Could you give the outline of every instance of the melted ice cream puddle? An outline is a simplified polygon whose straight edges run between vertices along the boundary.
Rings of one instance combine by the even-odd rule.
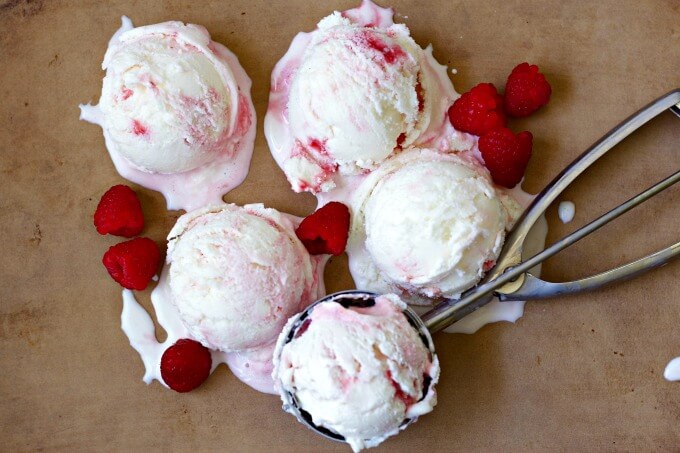
[[[575,204],[570,201],[564,201],[559,204],[558,209],[558,215],[561,221],[565,224],[570,222],[573,220],[575,213]]]
[[[664,374],[664,378],[670,381],[680,381],[680,357],[677,357],[668,363],[665,369]]]

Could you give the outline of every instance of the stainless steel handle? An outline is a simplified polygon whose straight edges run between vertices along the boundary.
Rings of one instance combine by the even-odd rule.
[[[662,266],[672,259],[680,256],[680,241],[664,249],[632,262],[604,272],[585,278],[568,282],[549,282],[538,278],[529,273],[524,274],[523,279],[519,287],[506,294],[502,286],[495,292],[501,301],[510,301],[539,299],[592,290],[615,282],[632,278],[654,268]]]
[[[605,272],[586,278],[570,282],[553,283],[542,280],[528,273],[514,281],[498,288],[496,292],[502,300],[520,300],[550,297],[560,294],[573,293],[593,289],[611,283],[629,278],[648,270],[664,264],[680,254],[680,242],[638,260]],[[551,256],[576,242],[636,206],[676,183],[680,180],[680,171],[677,172],[601,216],[595,220],[558,241],[536,256],[547,253]],[[550,251],[555,249],[554,254]]]
[[[506,240],[503,250],[495,268],[491,270],[486,279],[491,280],[496,278],[508,268],[520,262],[523,244],[528,233],[536,221],[555,200],[580,174],[606,153],[640,127],[666,110],[673,108],[678,109],[676,105],[680,103],[680,89],[676,89],[657,99],[629,117],[603,137],[569,165],[538,195],[518,222]]]
[[[535,199],[519,220],[508,237],[496,265],[487,275],[478,286],[463,294],[460,300],[446,300],[422,316],[426,326],[431,332],[442,330],[468,314],[492,301],[493,293],[503,287],[506,298],[520,289],[527,278],[527,271],[628,210],[678,181],[680,171],[676,173],[579,230],[564,238],[542,252],[523,262],[521,260],[523,245],[527,235],[534,224],[556,198],[584,171],[607,152],[640,127],[664,111],[670,109],[676,114],[680,103],[680,88],[654,101],[621,123],[565,168]],[[600,278],[588,281],[584,286],[572,281],[571,289],[589,289],[634,275],[657,266],[678,254],[677,244],[666,249],[630,264],[595,277]],[[544,297],[552,293],[545,286],[540,296],[535,284],[536,297]],[[536,284],[538,279],[534,278],[532,283]],[[643,268],[643,263],[649,266]]]

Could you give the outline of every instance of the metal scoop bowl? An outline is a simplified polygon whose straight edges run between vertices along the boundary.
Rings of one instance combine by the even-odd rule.
[[[375,299],[380,295],[372,292],[354,290],[349,290],[330,294],[315,302],[302,312],[296,316],[285,336],[281,336],[275,353],[280,355],[283,347],[295,339],[305,328],[305,323],[315,308],[321,304],[330,303],[337,303],[347,308],[351,307],[366,308],[375,306]],[[294,393],[286,390],[281,386],[280,391],[283,402],[283,409],[287,412],[292,413],[299,421],[323,436],[332,440],[344,442],[346,438],[332,430],[314,423],[311,414],[303,409],[299,403]],[[406,307],[403,312],[410,325],[418,332],[420,338],[432,357],[435,357],[434,345],[428,330],[419,316],[410,308]],[[434,383],[428,376],[423,384],[423,398],[433,391]],[[398,430],[404,429],[409,425],[417,420],[417,417],[404,419]],[[365,439],[366,444],[371,444],[371,439]]]

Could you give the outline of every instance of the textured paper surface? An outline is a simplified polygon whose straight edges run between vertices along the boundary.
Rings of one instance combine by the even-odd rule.
[[[101,255],[117,238],[99,236],[90,223],[98,199],[109,186],[123,182],[108,159],[100,128],[78,121],[78,103],[98,100],[103,75],[100,66],[107,42],[125,13],[138,25],[176,19],[205,25],[215,39],[234,51],[253,80],[253,98],[258,114],[258,138],[247,182],[225,198],[232,203],[260,202],[302,216],[314,209],[313,197],[291,193],[268,151],[262,131],[271,70],[298,31],[309,30],[328,12],[358,5],[353,1],[80,1],[0,0],[0,228],[4,237],[0,273],[0,442],[3,451],[55,450],[282,451],[349,451],[347,447],[317,437],[280,410],[279,399],[250,390],[222,367],[197,391],[182,395],[142,383],[143,366],[120,329],[121,291],[100,265]],[[680,261],[635,280],[587,295],[528,303],[525,316],[516,324],[489,325],[473,336],[437,334],[435,340],[443,368],[436,411],[375,451],[677,450],[680,443],[680,384],[663,381],[662,373],[667,361],[680,354]],[[419,44],[434,43],[436,58],[459,71],[451,77],[459,92],[485,80],[501,86],[513,65],[526,60],[540,65],[553,85],[552,104],[532,118],[511,123],[515,130],[529,129],[535,134],[535,150],[524,188],[536,192],[550,181],[562,168],[618,122],[661,94],[680,86],[680,1],[396,1],[392,4]],[[576,202],[575,221],[562,226],[553,207],[549,213],[551,242],[680,167],[680,120],[666,113],[598,164],[560,199]],[[581,276],[642,255],[679,240],[680,188],[673,188],[547,263],[545,276],[554,280]],[[166,211],[160,194],[139,189],[148,225],[145,234],[162,244],[178,213]],[[344,258],[333,259],[325,275],[329,291],[352,287]],[[148,307],[148,290],[139,299]]]

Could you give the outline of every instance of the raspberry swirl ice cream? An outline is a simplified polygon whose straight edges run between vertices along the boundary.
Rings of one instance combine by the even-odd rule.
[[[365,179],[355,193],[352,202],[353,219],[348,248],[350,259],[350,269],[358,287],[372,291],[385,293],[398,292],[411,303],[426,304],[440,297],[455,298],[463,291],[475,285],[487,270],[493,267],[502,247],[506,232],[521,209],[515,201],[494,187],[486,170],[471,154],[446,154],[432,150],[413,148],[390,159]]]
[[[326,192],[339,185],[338,179],[344,176],[361,174],[374,169],[390,155],[404,147],[426,141],[437,135],[446,122],[445,110],[456,96],[445,69],[434,60],[430,47],[424,51],[413,40],[406,25],[393,23],[391,9],[383,9],[365,0],[360,7],[340,13],[336,12],[320,21],[315,32],[298,34],[286,54],[273,70],[268,112],[265,118],[265,133],[271,150],[295,191]]]
[[[300,311],[325,293],[323,282],[323,268],[329,256],[310,256],[294,232],[301,219],[255,204],[242,207],[222,204],[190,212],[181,217],[170,232],[166,265],[151,296],[158,322],[169,335],[163,344],[156,341],[153,321],[128,289],[123,291],[124,307],[122,315],[122,326],[132,345],[140,354],[146,369],[144,381],[148,383],[155,379],[165,384],[160,374],[160,362],[163,352],[179,339],[190,338],[200,342],[211,350],[213,370],[221,363],[226,363],[237,377],[258,391],[276,394],[271,376],[273,348],[279,333],[289,317]]]
[[[247,172],[254,141],[255,115],[249,93],[251,83],[235,56],[223,46],[211,40],[206,29],[198,25],[170,22],[134,28],[129,20],[123,17],[123,26],[110,41],[102,66],[106,70],[99,106],[81,106],[81,118],[100,125],[103,129],[107,147],[118,170],[124,177],[147,187],[163,192],[167,199],[169,208],[183,208],[188,210],[208,204],[220,202],[224,193],[242,182]]]
[[[173,301],[182,319],[194,338],[209,348],[229,352],[251,349],[263,346],[274,340],[289,317],[301,310],[317,298],[318,283],[312,258],[295,235],[293,223],[278,211],[255,204],[243,206],[227,205],[206,208],[186,214],[180,218],[169,234],[167,261],[169,268],[169,285]]]
[[[299,315],[291,319],[279,338],[274,355],[274,377],[284,402],[284,409],[293,410],[288,404],[292,404],[309,415],[315,425],[343,436],[354,451],[378,445],[388,437],[396,434],[419,416],[432,411],[437,401],[435,386],[439,377],[439,364],[428,332],[415,330],[404,313],[407,305],[393,294],[364,299],[340,293],[313,306],[304,319]]]

